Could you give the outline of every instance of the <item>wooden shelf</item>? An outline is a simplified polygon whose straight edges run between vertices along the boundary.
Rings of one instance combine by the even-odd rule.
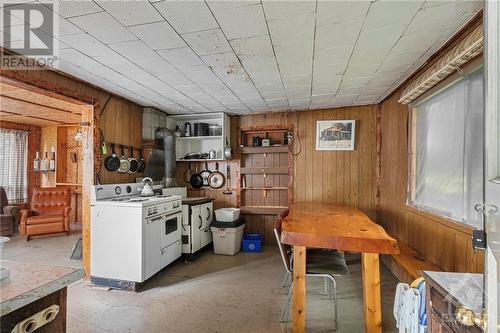
[[[288,168],[286,167],[267,167],[259,168],[241,167],[240,172],[242,174],[288,174]]]
[[[184,141],[185,140],[203,140],[214,139],[218,139],[218,140],[222,139],[222,136],[191,136],[189,137],[176,137],[176,140]]]
[[[241,188],[241,190],[288,190],[288,188],[286,187],[248,187],[244,188]]]
[[[277,146],[261,147],[263,146],[257,147],[241,147],[239,151],[243,154],[253,154],[274,153],[288,153],[288,148],[287,144],[282,146]]]
[[[230,160],[220,159],[177,159],[176,162],[211,162],[221,162],[228,161]]]
[[[241,212],[241,214],[258,215],[277,215],[284,211],[285,210],[289,208],[285,206],[242,206],[241,208],[240,206]]]

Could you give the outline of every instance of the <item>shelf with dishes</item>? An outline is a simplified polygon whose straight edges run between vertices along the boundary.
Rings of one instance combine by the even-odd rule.
[[[176,136],[176,161],[192,161],[203,160],[219,161],[231,159],[232,155],[227,153],[230,151],[230,117],[224,113],[209,113],[205,114],[172,115],[167,117],[167,128],[173,131]],[[202,157],[193,156],[190,158],[185,158],[190,154],[207,155]]]

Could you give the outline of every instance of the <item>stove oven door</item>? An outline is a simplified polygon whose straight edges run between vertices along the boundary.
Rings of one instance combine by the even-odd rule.
[[[162,249],[176,242],[181,240],[181,219],[182,213],[178,212],[173,214],[167,215],[164,216],[162,221],[161,242],[161,247]]]

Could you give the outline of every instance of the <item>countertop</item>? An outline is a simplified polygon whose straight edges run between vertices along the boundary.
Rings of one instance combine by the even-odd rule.
[[[422,271],[424,278],[453,304],[458,307],[463,305],[478,314],[482,312],[483,306],[483,274],[461,273],[427,271]]]
[[[0,267],[8,268],[10,272],[10,277],[0,282],[0,293],[1,297],[0,304],[0,316],[5,315],[37,300],[65,287],[74,282],[82,278],[84,274],[82,269],[41,264],[23,263],[12,261],[0,260]]]
[[[182,200],[182,204],[185,205],[198,205],[210,202],[214,200],[214,199],[207,197],[190,197],[186,198],[183,198]]]

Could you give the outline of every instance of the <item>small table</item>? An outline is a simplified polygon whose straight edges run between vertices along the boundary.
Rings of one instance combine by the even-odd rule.
[[[281,241],[294,247],[292,308],[293,332],[298,333],[305,332],[305,294],[306,248],[312,248],[335,249],[341,251],[362,252],[362,267],[365,327],[366,333],[382,332],[379,254],[399,254],[399,248],[396,240],[390,237],[381,226],[373,222],[363,213],[355,208],[322,203],[300,202],[292,204],[289,214],[283,221]]]
[[[66,331],[66,304],[67,286],[83,277],[83,270],[79,268],[62,267],[42,264],[22,263],[11,261],[0,260],[0,267],[7,268],[10,272],[10,277],[0,281],[0,323],[1,333],[7,332],[11,332],[17,324],[34,315],[49,308],[58,308],[58,313],[53,316],[50,321],[36,330],[36,332],[46,332],[57,333]]]

